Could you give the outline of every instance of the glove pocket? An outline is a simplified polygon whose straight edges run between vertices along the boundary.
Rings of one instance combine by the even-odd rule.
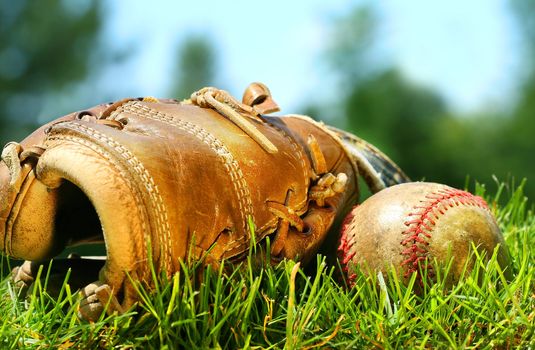
[[[24,180],[15,198],[10,211],[9,216],[6,221],[5,243],[4,245],[6,254],[14,258],[35,261],[49,259],[60,253],[65,246],[65,242],[56,233],[55,224],[59,201],[57,191],[52,190],[36,179],[34,170],[32,169]]]

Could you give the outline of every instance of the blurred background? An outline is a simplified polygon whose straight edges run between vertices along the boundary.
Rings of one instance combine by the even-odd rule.
[[[127,1],[68,0],[2,1],[0,5],[0,143],[20,140],[39,125],[72,111],[128,96],[187,97],[195,90],[208,85],[224,88],[239,98],[250,81],[262,81],[269,86],[283,113],[303,113],[350,131],[373,143],[394,159],[413,179],[441,182],[459,187],[465,186],[467,177],[487,184],[490,190],[495,190],[495,178],[504,181],[528,179],[526,190],[531,199],[535,198],[535,16],[535,2],[530,0],[452,0],[438,4],[423,0],[382,2],[335,0],[269,1],[257,6],[249,1]]]

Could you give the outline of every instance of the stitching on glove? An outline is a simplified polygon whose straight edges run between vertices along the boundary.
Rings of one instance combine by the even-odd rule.
[[[223,143],[212,134],[203,128],[189,122],[174,118],[167,114],[150,108],[137,102],[121,106],[121,110],[126,113],[155,120],[166,123],[194,136],[208,146],[220,159],[231,180],[237,195],[241,218],[245,235],[228,243],[231,247],[237,243],[241,246],[243,244],[239,241],[245,240],[247,243],[250,239],[249,234],[247,217],[251,216],[255,223],[255,215],[249,188],[239,164],[230,151]]]
[[[117,101],[112,104],[104,111],[102,113],[98,118],[99,119],[106,119],[110,117],[117,109],[124,105],[129,103],[134,100],[135,102],[137,99],[130,98],[126,98],[121,100]]]
[[[239,164],[230,151],[217,137],[209,132],[205,129],[187,121],[176,119],[164,113],[138,103],[133,103],[123,108],[124,112],[130,113],[141,117],[145,117],[166,123],[190,134],[194,136],[208,146],[217,155],[218,155],[231,179],[236,191],[239,203],[243,224],[244,231],[248,232],[248,226],[247,217],[251,215],[254,223],[254,209],[249,188]]]
[[[163,200],[159,192],[158,188],[150,174],[140,161],[125,147],[114,140],[92,128],[79,124],[70,122],[63,124],[67,127],[82,132],[103,142],[114,149],[129,163],[140,178],[140,182],[144,184],[151,199],[151,203],[157,215],[155,215],[157,222],[156,227],[159,232],[158,236],[162,249],[163,256],[160,262],[167,272],[171,271],[171,250],[170,246],[171,238],[170,230],[167,213]]]
[[[46,141],[46,145],[51,148],[55,146],[55,142],[63,144],[68,141],[82,145],[87,147],[107,160],[109,164],[115,168],[120,173],[122,178],[125,182],[130,191],[134,196],[138,213],[140,217],[148,218],[148,216],[145,212],[145,207],[143,203],[142,195],[138,189],[132,183],[129,179],[127,172],[123,167],[119,167],[108,152],[98,147],[93,143],[79,137],[59,134],[49,137]],[[147,247],[141,245],[146,241],[146,238],[136,237],[134,241],[135,248],[137,253],[140,254],[143,261],[147,261]],[[147,220],[141,220],[143,232],[148,236],[150,232],[146,224]]]

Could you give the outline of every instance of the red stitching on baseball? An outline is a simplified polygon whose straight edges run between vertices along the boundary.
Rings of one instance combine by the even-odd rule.
[[[349,271],[348,263],[351,261],[356,254],[356,251],[350,252],[350,250],[353,244],[347,234],[352,221],[354,217],[354,211],[357,206],[355,206],[346,217],[343,221],[341,231],[340,244],[337,250],[343,272],[347,282],[348,282],[348,285],[352,286],[357,276],[355,273],[348,275]]]
[[[424,196],[426,199],[421,201],[421,205],[413,206],[415,211],[408,214],[408,218],[404,223],[408,228],[401,234],[409,236],[401,241],[400,244],[406,247],[401,254],[407,257],[402,263],[402,267],[406,269],[404,276],[408,277],[414,272],[418,273],[418,278],[422,284],[422,276],[420,276],[419,266],[420,262],[427,260],[427,247],[429,244],[428,239],[432,237],[430,236],[438,218],[451,208],[461,205],[475,206],[488,210],[488,206],[484,199],[478,196],[475,196],[468,192],[450,188],[445,188]],[[428,276],[433,276],[434,274],[432,267],[427,265]]]

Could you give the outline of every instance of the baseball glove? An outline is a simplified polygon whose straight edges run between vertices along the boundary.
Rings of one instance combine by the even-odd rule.
[[[224,259],[236,263],[245,257],[253,241],[262,244],[270,235],[272,260],[277,261],[283,258],[298,259],[306,263],[317,251],[335,220],[344,216],[358,198],[358,176],[362,176],[373,192],[408,179],[396,165],[377,149],[355,136],[299,115],[265,116],[278,110],[267,88],[258,82],[249,86],[240,103],[224,91],[205,87],[183,102],[151,98],[127,99],[67,115],[40,128],[20,143],[8,143],[3,150],[0,165],[0,246],[8,256],[29,261],[14,272],[16,281],[29,285],[34,278],[35,262],[53,258],[69,246],[90,242],[105,242],[106,260],[99,274],[91,277],[95,282],[82,289],[81,317],[91,320],[101,315],[104,305],[109,303],[108,312],[123,312],[137,301],[137,294],[129,279],[144,281],[150,280],[149,259],[158,270],[170,274],[178,270],[180,259],[204,257],[207,263],[216,264]]]

